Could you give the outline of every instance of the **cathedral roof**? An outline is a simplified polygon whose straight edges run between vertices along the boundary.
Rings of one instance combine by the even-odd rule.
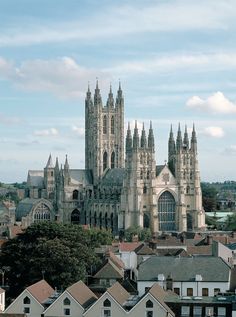
[[[30,187],[34,187],[43,188],[44,186],[44,172],[41,170],[29,170],[28,172],[27,183]]]
[[[157,165],[156,168],[156,176],[158,176],[161,172],[165,166],[166,165]]]
[[[102,179],[102,183],[103,185],[107,185],[122,186],[123,185],[123,181],[125,173],[125,169],[123,168],[115,168],[113,169],[109,169],[105,174]]]
[[[16,221],[21,221],[21,218],[26,216],[30,213],[34,206],[38,204],[39,202],[43,202],[43,201],[48,203],[51,204],[50,202],[44,199],[40,198],[36,199],[32,198],[26,198],[22,200],[21,200],[18,205],[16,209]]]
[[[70,169],[69,171],[72,183],[80,183],[84,185],[92,184],[92,174],[90,170],[74,169]]]

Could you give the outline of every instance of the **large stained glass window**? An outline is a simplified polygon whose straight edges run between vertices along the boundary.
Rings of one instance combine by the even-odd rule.
[[[176,230],[175,215],[176,204],[173,195],[168,191],[164,191],[159,198],[158,203],[158,210],[159,226],[159,230],[162,231],[172,231]]]

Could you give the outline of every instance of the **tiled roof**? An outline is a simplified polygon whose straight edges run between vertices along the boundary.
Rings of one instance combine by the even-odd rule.
[[[138,281],[156,281],[158,277],[158,274],[163,274],[166,278],[170,273],[174,281],[195,281],[196,275],[201,275],[203,280],[209,282],[228,282],[230,274],[230,268],[221,258],[217,257],[206,256],[202,257],[168,257],[152,256],[144,262],[140,264],[138,274]]]
[[[149,292],[156,300],[160,302],[165,309],[174,316],[175,316],[174,312],[172,311],[164,301],[166,297],[169,294],[157,283],[155,283],[151,288],[149,291]]]
[[[121,186],[123,185],[123,181],[125,173],[125,169],[123,168],[112,168],[114,169],[110,169],[107,171],[102,179],[102,185],[108,185]]]
[[[106,291],[121,305],[123,305],[124,302],[129,298],[130,294],[121,286],[119,282],[117,282]]]
[[[38,301],[38,302],[42,303],[50,296],[54,293],[54,289],[44,280],[42,280],[26,288]]]
[[[72,296],[81,306],[86,307],[91,304],[91,303],[97,299],[97,297],[82,281],[78,281],[66,289],[66,291],[72,295]]]
[[[119,247],[119,251],[124,252],[130,252],[135,251],[137,247],[138,247],[143,243],[139,242],[123,242],[121,243],[120,243]]]
[[[117,257],[109,248],[106,252],[106,257],[108,257],[114,264],[123,269],[124,269],[125,266],[122,260]]]
[[[70,169],[69,172],[71,178],[71,182],[74,183],[81,183],[85,186],[92,183],[92,175],[90,170],[78,169]]]
[[[151,248],[146,245],[139,245],[141,246],[136,249],[136,254],[139,255],[152,255],[156,253],[151,249]]]
[[[103,266],[94,276],[94,278],[104,279],[108,278],[109,279],[122,279],[124,276],[124,271],[111,260],[109,259],[108,258],[106,262]]]
[[[210,245],[201,245],[199,246],[187,246],[187,252],[191,255],[212,255],[212,246]]]
[[[44,186],[44,171],[42,170],[30,170],[28,171],[27,184],[28,186],[33,187],[43,188]]]

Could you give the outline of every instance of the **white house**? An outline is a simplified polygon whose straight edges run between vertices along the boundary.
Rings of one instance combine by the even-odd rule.
[[[42,280],[28,287],[6,308],[5,313],[12,314],[20,314],[25,313],[29,317],[41,317],[41,313],[42,315],[44,311],[44,307],[43,304],[47,298],[51,296],[54,292],[54,289],[44,280]]]
[[[208,256],[200,257],[166,257],[152,256],[144,262],[140,264],[138,271],[138,291],[140,296],[143,295],[156,281],[162,288],[172,290],[177,294],[181,296],[213,296],[219,292],[227,292],[230,288],[231,267],[219,257],[212,257]]]
[[[2,313],[5,309],[5,290],[1,288],[0,289],[0,312]]]
[[[60,317],[68,316],[73,317],[82,317],[85,309],[95,301],[96,301],[97,297],[82,281],[78,281],[80,282],[75,283],[69,287],[44,311],[44,316],[51,317],[55,316]]]

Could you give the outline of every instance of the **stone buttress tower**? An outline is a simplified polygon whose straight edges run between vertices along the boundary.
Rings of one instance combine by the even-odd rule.
[[[54,166],[52,160],[52,158],[51,153],[50,155],[47,162],[46,166],[44,169],[44,184],[46,192],[46,197],[44,198],[53,199],[54,199],[55,183],[55,175]]]
[[[128,127],[126,139],[126,147],[125,176],[122,196],[121,201],[121,213],[119,219],[119,225],[120,229],[126,229],[131,226],[150,227],[152,231],[156,231],[155,224],[156,222],[153,215],[153,202],[151,201],[153,196],[153,182],[155,181],[156,173],[155,150],[153,130],[151,123],[147,140],[144,125],[141,134],[141,139],[139,135],[136,121],[133,136],[132,138],[130,127],[129,125]]]
[[[169,139],[169,160],[168,164],[175,176],[178,186],[178,195],[177,212],[179,228],[179,231],[194,230],[201,229],[205,226],[204,215],[204,211],[202,205],[202,196],[200,182],[200,176],[197,153],[197,139],[194,125],[193,127],[191,139],[191,144],[189,141],[187,127],[185,127],[184,136],[182,140],[181,130],[179,125],[176,142],[174,141],[172,129],[171,129]]]
[[[108,168],[120,168],[124,167],[124,100],[120,84],[115,102],[114,99],[111,86],[106,105],[103,106],[99,87],[97,82],[93,100],[89,87],[88,89],[85,104],[85,168],[92,170],[94,181],[94,185],[98,183],[104,172]]]

